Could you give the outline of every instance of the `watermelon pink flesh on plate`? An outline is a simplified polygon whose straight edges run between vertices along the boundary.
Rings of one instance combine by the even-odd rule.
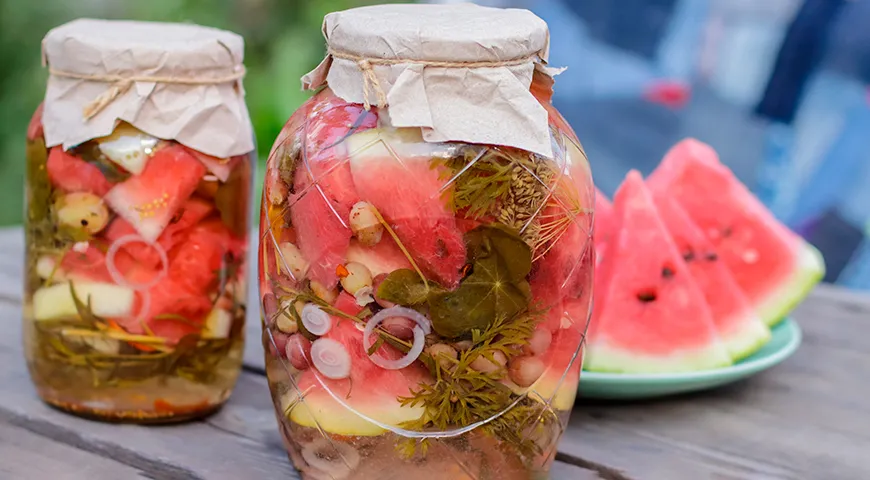
[[[181,214],[178,220],[169,224],[158,238],[155,245],[150,245],[140,241],[124,243],[121,249],[132,255],[145,265],[153,268],[160,267],[161,257],[156,248],[162,248],[164,252],[167,252],[184,239],[189,228],[200,221],[212,211],[211,203],[191,197],[180,210]],[[105,232],[105,238],[112,242],[127,236],[136,234],[135,228],[128,222],[122,218],[118,217],[109,226]]]
[[[451,289],[458,285],[466,259],[465,244],[453,214],[446,204],[441,191],[446,182],[438,169],[432,168],[431,162],[436,149],[441,148],[438,144],[428,144],[423,141],[418,129],[399,129],[391,131],[377,129],[353,135],[347,140],[351,155],[351,172],[360,197],[374,205],[387,221],[423,271],[440,284]]]
[[[299,249],[309,264],[308,278],[330,289],[336,286],[338,282],[336,267],[345,262],[345,256],[352,234],[348,224],[350,211],[359,198],[348,163],[347,148],[341,141],[353,125],[358,131],[374,127],[377,117],[366,112],[361,106],[342,102],[331,97],[324,102],[313,107],[301,133],[304,139],[303,152],[296,168],[294,184],[295,197],[290,199],[290,211],[291,221],[296,230]]]
[[[737,361],[754,353],[771,338],[770,330],[758,317],[732,275],[719,258],[715,249],[675,200],[663,194],[657,194],[654,198],[659,214],[687,264],[693,277],[702,291],[711,311],[714,323],[720,336],[733,360]]]
[[[625,373],[668,373],[711,369],[729,365],[731,360],[715,328],[709,306],[657,212],[650,194],[637,171],[630,171],[616,195],[613,208],[619,225],[601,265],[601,278],[597,285],[594,317],[590,326],[588,348],[585,368],[590,371]]]
[[[426,370],[416,362],[410,366],[399,370],[384,369],[374,364],[368,357],[363,346],[363,333],[349,320],[332,317],[333,327],[323,338],[335,340],[346,349],[351,359],[350,377],[344,379],[334,380],[324,377],[313,367],[304,371],[297,380],[298,392],[306,392],[300,402],[297,397],[291,400],[290,420],[305,427],[319,427],[332,434],[355,436],[371,436],[383,434],[384,430],[368,418],[396,428],[403,422],[418,419],[424,412],[422,407],[402,407],[396,398],[411,396],[411,389],[417,389],[428,377]],[[384,347],[375,355],[386,355]]]
[[[770,326],[775,325],[791,311],[823,277],[825,268],[823,259],[817,250],[778,221],[719,160],[717,153],[709,146],[692,138],[677,144],[668,152],[660,165],[646,181],[652,190],[674,198],[711,242],[723,264],[727,266],[760,318]]]
[[[154,242],[161,234],[182,206],[195,190],[206,171],[205,167],[180,145],[175,145],[159,149],[148,162],[143,172],[117,185],[108,192],[105,197],[107,203],[118,215],[131,224],[136,231],[148,242]]]
[[[102,197],[112,188],[112,184],[107,180],[102,172],[98,167],[83,160],[65,151],[59,146],[50,149],[46,167],[49,179],[53,186],[64,192],[88,192]]]
[[[604,194],[596,188],[595,192],[594,237],[594,242],[597,255],[598,261],[604,256],[607,244],[614,232],[613,217],[613,208],[611,203]]]

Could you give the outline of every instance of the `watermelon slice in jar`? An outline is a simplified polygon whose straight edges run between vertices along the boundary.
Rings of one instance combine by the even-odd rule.
[[[377,365],[369,358],[363,345],[363,333],[349,320],[332,317],[333,326],[329,332],[321,338],[331,341],[346,352],[350,363],[349,374],[344,378],[330,379],[313,367],[304,370],[297,380],[297,387],[282,400],[282,410],[288,413],[289,420],[301,426],[323,429],[326,433],[353,436],[376,436],[385,433],[385,429],[376,423],[398,428],[402,423],[418,419],[424,414],[423,406],[402,406],[397,398],[410,396],[412,391],[429,378],[428,372],[417,363],[398,370],[385,369]]]
[[[584,368],[590,371],[625,373],[668,373],[718,368],[731,364],[731,359],[717,332],[709,306],[658,213],[651,197],[638,171],[630,171],[616,195],[614,205],[618,227],[600,267],[601,273],[596,285],[594,314],[589,330],[587,355]]]
[[[647,181],[652,190],[675,199],[711,242],[723,264],[726,265],[762,320],[770,326],[777,324],[799,303],[824,276],[825,267],[820,252],[777,220],[749,190],[720,162],[717,154],[710,146],[693,139],[686,139],[673,147]]]
[[[96,166],[81,159],[70,153],[63,150],[61,146],[51,147],[47,160],[46,168],[50,182],[56,188],[64,192],[88,192],[102,197],[112,188],[112,184],[108,181],[102,171]]]
[[[351,135],[346,141],[351,159],[350,163],[353,180],[362,199],[372,204],[381,213],[422,270],[443,286],[452,289],[458,285],[466,259],[465,245],[452,211],[448,207],[442,193],[446,183],[439,169],[433,168],[432,159],[439,156],[439,150],[445,150],[445,145],[424,142],[420,129],[414,128],[377,129]],[[381,241],[392,241],[389,237]]]
[[[347,145],[341,141],[353,131],[372,128],[378,119],[375,115],[365,111],[362,106],[345,102],[337,97],[329,96],[320,103],[313,106],[301,131],[301,147],[296,160],[293,185],[294,193],[290,200],[290,220],[296,231],[299,249],[310,265],[308,278],[328,289],[334,288],[338,282],[335,268],[343,262],[352,234],[348,224],[351,209],[359,200],[348,162]]]
[[[142,173],[114,186],[105,196],[106,202],[118,215],[131,224],[136,231],[145,241],[154,243],[194,191],[206,171],[205,167],[179,144],[159,149],[147,163]]]

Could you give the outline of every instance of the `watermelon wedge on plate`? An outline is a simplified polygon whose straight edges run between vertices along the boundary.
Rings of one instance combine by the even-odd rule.
[[[715,248],[718,256],[728,268],[760,318],[770,326],[777,324],[801,301],[824,276],[824,262],[819,251],[778,221],[748,189],[721,163],[714,149],[696,139],[687,139],[674,146],[647,180],[648,185],[654,192],[673,197],[700,228]]]
[[[131,224],[136,231],[148,242],[154,242],[160,235],[195,190],[206,171],[205,167],[180,145],[175,145],[159,149],[147,163],[142,173],[114,186],[105,196],[106,202],[118,215]]]
[[[756,314],[730,272],[721,261],[714,247],[674,199],[666,195],[655,195],[655,201],[660,216],[664,222],[710,307],[714,323],[733,360],[738,361],[754,353],[770,340],[771,334],[769,329]]]
[[[638,171],[630,171],[617,193],[614,202],[614,213],[618,227],[600,267],[600,279],[596,286],[594,317],[590,326],[587,355],[584,369],[591,371],[623,373],[651,373],[693,371],[723,367],[731,364],[731,359],[717,332],[710,309],[682,256],[658,214],[651,195]]]

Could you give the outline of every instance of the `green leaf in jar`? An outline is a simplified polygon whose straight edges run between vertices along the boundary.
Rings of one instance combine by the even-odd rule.
[[[494,253],[489,256],[477,258],[473,265],[473,273],[466,278],[456,290],[430,298],[430,315],[434,330],[444,337],[456,338],[476,329],[486,329],[496,318],[511,318],[525,310],[530,300],[530,291],[528,283],[524,278],[517,279],[511,274],[524,265],[517,261],[512,267],[508,267],[509,262]]]
[[[43,138],[39,137],[31,141],[28,141],[26,147],[28,204],[28,219],[31,224],[40,224],[49,220],[51,200],[51,188],[46,166],[48,153]]]
[[[478,227],[466,234],[465,238],[467,249],[471,256],[472,265],[476,257],[487,258],[494,255],[501,260],[508,278],[513,282],[518,282],[522,280],[530,273],[532,260],[532,251],[528,244],[512,228],[499,224]]]
[[[430,297],[444,293],[445,290],[432,282],[427,282],[417,274],[414,270],[408,269],[400,269],[392,272],[383,280],[377,291],[377,295],[380,299],[406,306],[413,306],[425,304]]]

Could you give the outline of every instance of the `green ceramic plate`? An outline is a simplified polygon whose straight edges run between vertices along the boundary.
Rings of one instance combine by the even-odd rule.
[[[725,368],[688,373],[668,374],[619,374],[582,371],[579,387],[580,396],[585,398],[629,400],[651,398],[710,389],[741,380],[776,365],[791,355],[799,346],[802,336],[801,331],[796,322],[788,318],[772,329],[772,338],[764,347],[751,356],[731,366]]]

